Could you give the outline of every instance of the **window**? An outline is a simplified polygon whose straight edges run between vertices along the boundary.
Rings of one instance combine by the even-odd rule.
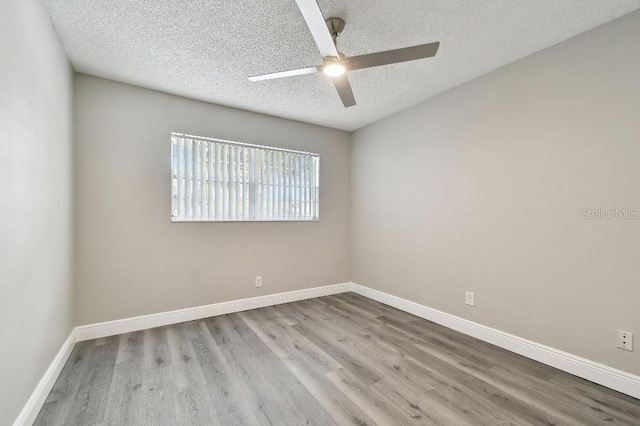
[[[313,221],[319,219],[319,155],[311,153],[219,140],[176,133],[171,133],[172,221],[177,222],[200,221]]]

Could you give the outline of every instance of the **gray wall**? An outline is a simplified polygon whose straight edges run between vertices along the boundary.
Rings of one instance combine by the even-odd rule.
[[[76,323],[83,324],[115,319],[348,281],[349,211],[349,133],[213,105],[84,75],[77,74],[75,80],[75,128],[76,230]],[[171,131],[315,152],[321,155],[320,222],[204,223],[170,223],[170,136]],[[254,277],[263,275],[264,285],[260,290],[255,288]]]
[[[512,64],[354,133],[352,141],[352,238],[351,255],[352,281],[640,375],[640,350],[626,352],[615,348],[616,329],[634,331],[640,340],[640,220],[581,220],[581,208],[640,207],[640,12],[634,13]],[[464,306],[464,290],[475,291],[476,308]]]
[[[2,0],[0,4],[0,133],[3,137],[0,155],[0,268],[0,334],[3,343],[0,352],[0,424],[7,425],[14,421],[72,329],[71,263],[72,253],[72,184],[71,161],[72,72],[58,38],[39,1],[35,0]]]

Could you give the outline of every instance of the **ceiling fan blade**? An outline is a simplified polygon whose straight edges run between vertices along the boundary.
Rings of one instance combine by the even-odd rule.
[[[435,42],[427,44],[392,50],[362,55],[346,58],[344,61],[348,70],[355,70],[391,64],[433,57],[437,53],[440,42]]]
[[[280,72],[268,74],[253,76],[249,77],[249,81],[258,81],[274,79],[310,74],[316,73],[318,71],[317,67],[309,67],[305,68]]]
[[[342,102],[345,107],[350,107],[356,105],[356,103],[351,87],[347,74],[346,73],[341,76],[331,78],[340,97]]]
[[[311,33],[320,52],[323,57],[339,57],[338,52],[321,11],[316,1],[317,0],[295,0],[304,18]]]

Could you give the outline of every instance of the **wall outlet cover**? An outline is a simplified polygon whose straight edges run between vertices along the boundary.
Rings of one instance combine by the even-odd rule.
[[[468,291],[466,291],[465,300],[466,305],[473,306],[475,306],[475,303],[474,292]]]
[[[621,330],[617,330],[616,348],[617,347],[624,350],[633,351],[633,333],[626,331]]]

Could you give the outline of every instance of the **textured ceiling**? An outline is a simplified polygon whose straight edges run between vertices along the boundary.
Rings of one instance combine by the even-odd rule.
[[[320,74],[257,82],[248,81],[247,76],[321,64],[321,58],[294,0],[169,0],[155,1],[133,0],[42,0],[60,36],[74,69],[79,72],[219,104],[351,131],[416,104],[448,89],[639,8],[640,0],[382,0],[317,1],[325,17],[338,16],[346,20],[346,27],[338,42],[340,51],[349,56],[437,41],[442,42],[436,58],[351,72],[350,78],[358,105],[345,110],[327,76]]]

